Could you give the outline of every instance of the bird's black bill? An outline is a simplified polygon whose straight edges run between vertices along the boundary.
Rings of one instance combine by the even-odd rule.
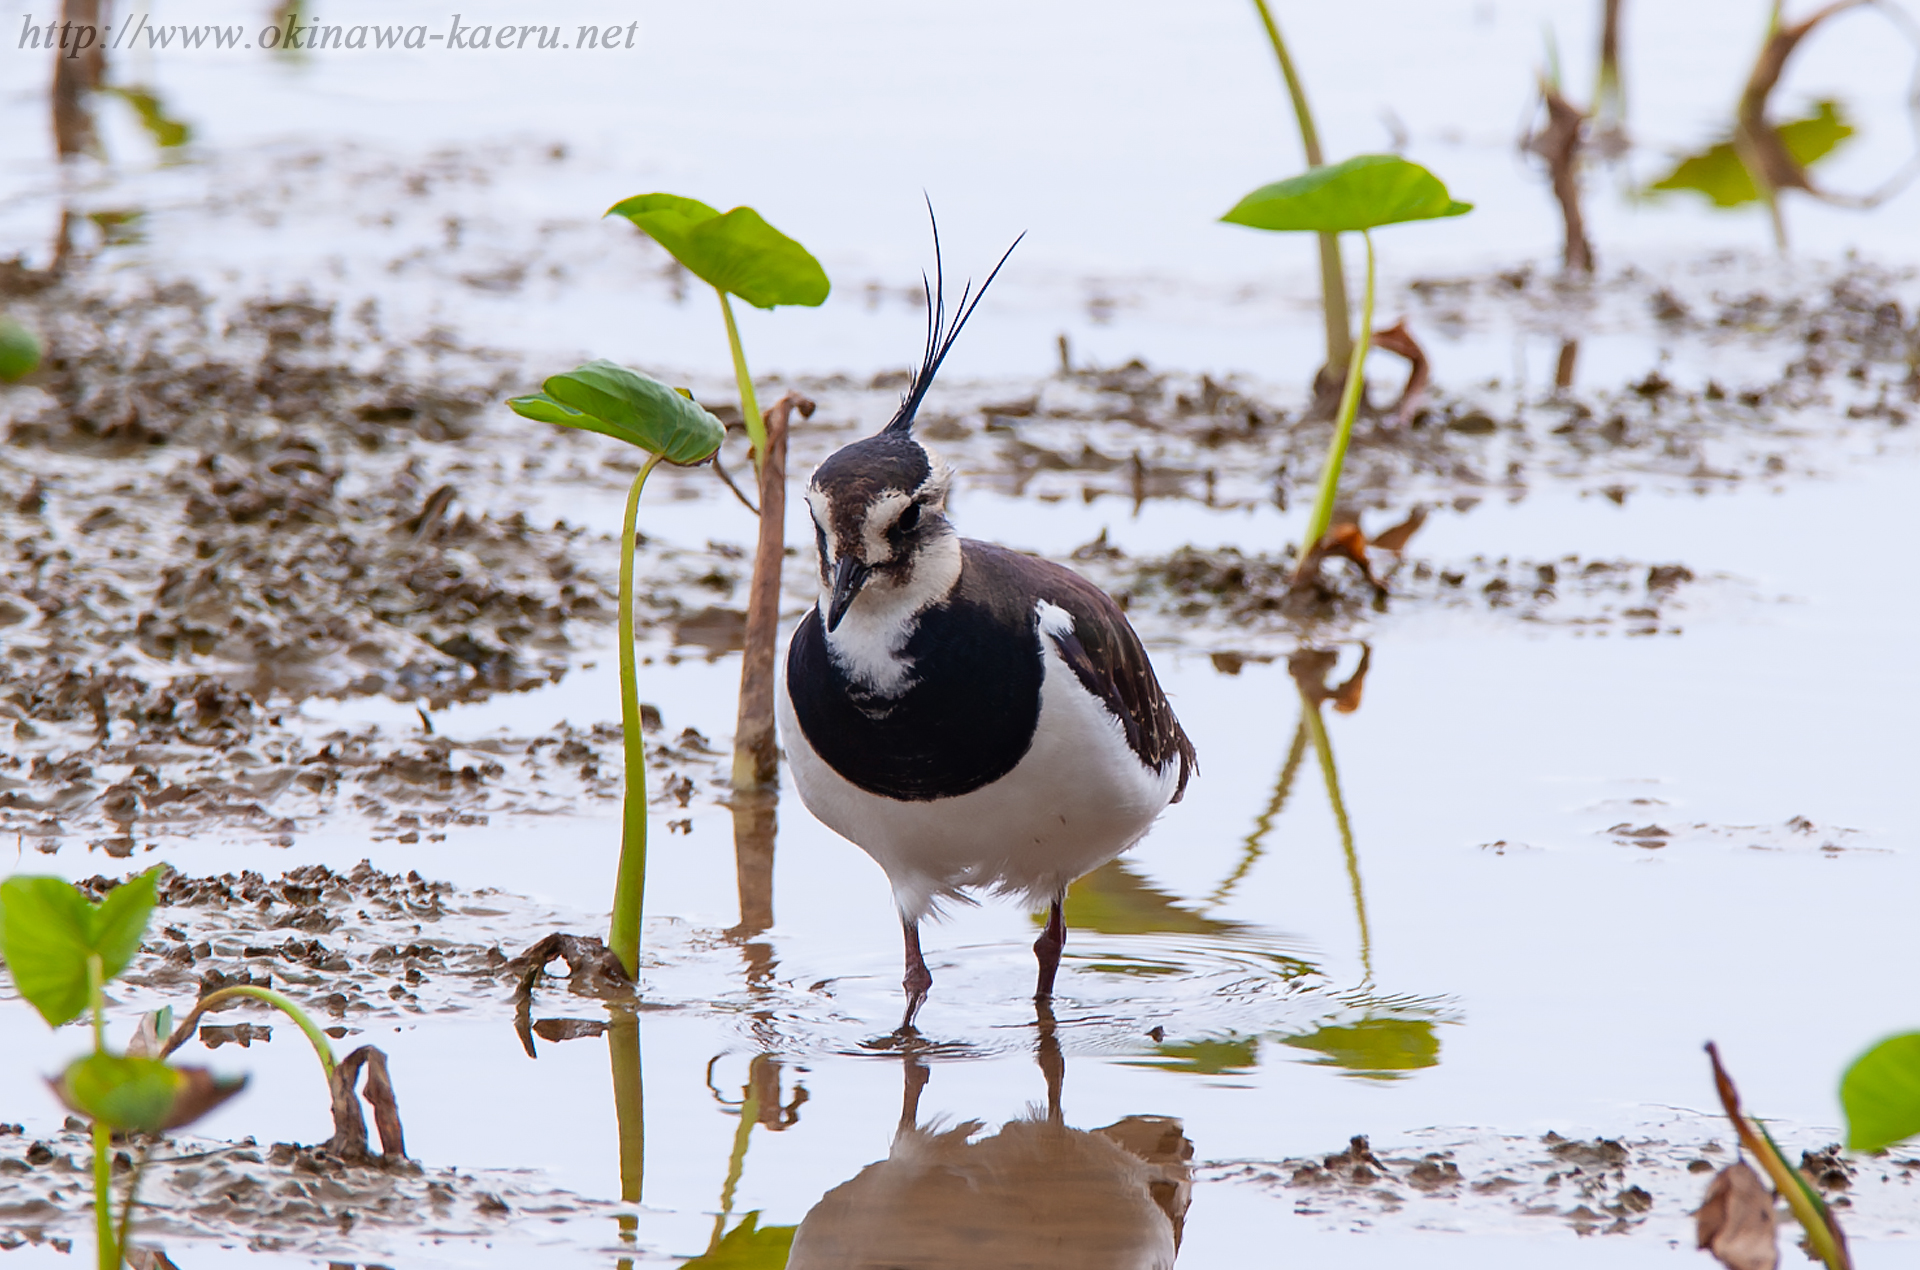
[[[826,628],[828,632],[834,631],[868,578],[870,571],[868,567],[851,558],[844,558],[837,563],[834,574],[831,599],[826,617]]]

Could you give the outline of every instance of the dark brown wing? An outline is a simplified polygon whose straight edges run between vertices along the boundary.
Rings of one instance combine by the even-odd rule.
[[[1073,631],[1051,635],[1056,648],[1084,687],[1102,701],[1123,726],[1130,749],[1147,765],[1161,771],[1177,759],[1180,768],[1174,801],[1179,801],[1197,765],[1196,749],[1178,721],[1138,637],[1121,610],[1107,594],[1071,570],[1045,560],[968,539],[963,545],[970,564],[984,565],[974,575],[991,586],[996,574],[1012,587],[1059,606],[1073,617]]]

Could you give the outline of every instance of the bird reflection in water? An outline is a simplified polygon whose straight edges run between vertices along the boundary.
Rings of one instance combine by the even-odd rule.
[[[1046,1111],[1010,1122],[986,1137],[981,1122],[921,1122],[917,1105],[931,1073],[913,1050],[903,1056],[903,1109],[889,1156],[828,1193],[811,1209],[795,1234],[786,1270],[931,1270],[988,1265],[1000,1270],[1095,1270],[1161,1270],[1174,1264],[1191,1195],[1191,1146],[1178,1119],[1135,1115],[1091,1132],[1067,1126],[1060,1106],[1065,1067],[1050,1007],[1039,1005],[1037,1059],[1048,1089]]]

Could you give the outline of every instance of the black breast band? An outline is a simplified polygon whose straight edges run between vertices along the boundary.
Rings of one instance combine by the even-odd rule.
[[[868,792],[903,801],[928,801],[968,794],[1010,773],[1027,754],[1037,727],[1045,671],[1032,599],[966,577],[976,564],[967,560],[961,581],[946,603],[924,611],[902,652],[914,665],[911,685],[898,696],[880,697],[847,675],[829,653],[817,608],[809,612],[792,639],[787,667],[788,689],[797,722],[814,750],[842,777]]]

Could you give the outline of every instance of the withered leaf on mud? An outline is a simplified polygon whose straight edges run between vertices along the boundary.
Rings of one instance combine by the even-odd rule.
[[[1730,1270],[1774,1270],[1778,1262],[1774,1197],[1753,1169],[1741,1160],[1720,1171],[1710,1184],[1705,1200],[1696,1215],[1697,1247],[1709,1251]]]
[[[1404,520],[1375,535],[1370,543],[1375,549],[1397,553],[1402,553],[1413,536],[1423,525],[1428,515],[1427,509],[1423,506],[1416,505]]]

